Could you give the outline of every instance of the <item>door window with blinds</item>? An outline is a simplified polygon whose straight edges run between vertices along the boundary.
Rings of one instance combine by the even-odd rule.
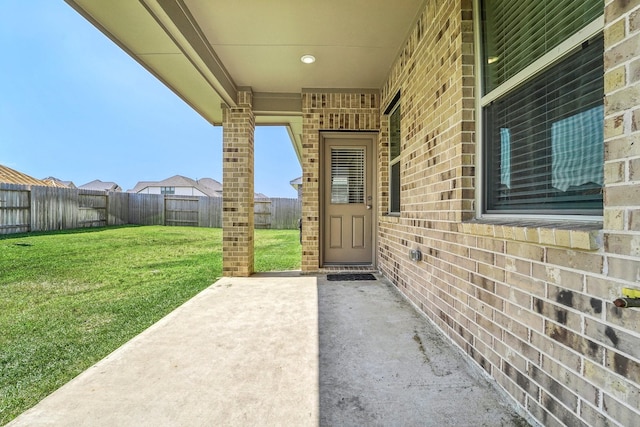
[[[365,147],[331,148],[331,204],[364,204],[365,200]]]
[[[602,0],[542,0],[538,1],[482,0],[482,99],[484,209],[486,213],[542,213],[600,215],[602,211],[604,112],[602,15],[604,6]]]

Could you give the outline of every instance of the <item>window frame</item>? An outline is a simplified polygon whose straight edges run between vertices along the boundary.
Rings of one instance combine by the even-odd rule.
[[[399,170],[401,167],[402,147],[402,128],[401,111],[400,94],[398,93],[394,98],[385,112],[389,120],[389,141],[388,164],[389,187],[388,214],[391,215],[399,216],[401,212],[401,185],[400,170],[397,184],[394,180],[392,171],[394,166],[398,165]],[[392,158],[391,141],[391,116],[398,111],[400,115],[398,123],[399,128],[398,130],[400,135],[399,140],[398,155]],[[393,210],[393,199],[396,191],[397,191],[398,205],[397,210]],[[393,185],[397,185],[397,188]]]
[[[160,188],[160,194],[163,195],[175,195],[175,187],[173,186],[163,186],[161,187]]]
[[[476,190],[475,194],[476,208],[476,217],[490,219],[537,219],[556,220],[560,219],[580,221],[602,221],[602,215],[586,215],[564,214],[559,210],[549,213],[531,213],[523,212],[487,213],[485,203],[486,192],[485,173],[485,148],[483,119],[484,108],[496,100],[517,89],[545,71],[567,58],[573,53],[581,49],[582,44],[602,34],[604,29],[604,13],[580,30],[571,36],[487,94],[483,94],[484,74],[482,32],[481,0],[473,0],[474,49],[476,74],[475,78],[476,144]]]

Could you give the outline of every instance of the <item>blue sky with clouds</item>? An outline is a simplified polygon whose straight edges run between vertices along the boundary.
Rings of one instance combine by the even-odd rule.
[[[0,14],[0,49],[3,53],[0,69],[0,163],[38,178],[52,176],[81,185],[95,179],[118,182],[125,190],[132,188],[137,181],[159,180],[178,174],[194,178],[210,177],[222,181],[222,128],[212,126],[83,18],[62,0],[4,0]],[[288,182],[301,175],[301,169],[286,130],[281,127],[257,127],[255,142],[255,190],[273,197],[297,197]]]

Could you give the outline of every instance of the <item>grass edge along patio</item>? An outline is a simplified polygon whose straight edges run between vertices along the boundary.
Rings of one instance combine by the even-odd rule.
[[[2,306],[0,317],[0,363],[3,367],[0,382],[0,424],[3,425],[82,372],[220,278],[222,271],[222,230],[212,228],[146,226],[114,227],[0,236],[0,299]],[[256,270],[261,271],[299,270],[300,250],[297,230],[256,230]]]

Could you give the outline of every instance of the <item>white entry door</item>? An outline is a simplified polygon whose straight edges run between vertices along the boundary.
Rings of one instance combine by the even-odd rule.
[[[327,136],[323,138],[324,146],[323,219],[323,264],[372,264],[373,254],[373,188],[373,178],[371,162],[374,136],[368,135],[357,137],[347,135],[343,136]]]

